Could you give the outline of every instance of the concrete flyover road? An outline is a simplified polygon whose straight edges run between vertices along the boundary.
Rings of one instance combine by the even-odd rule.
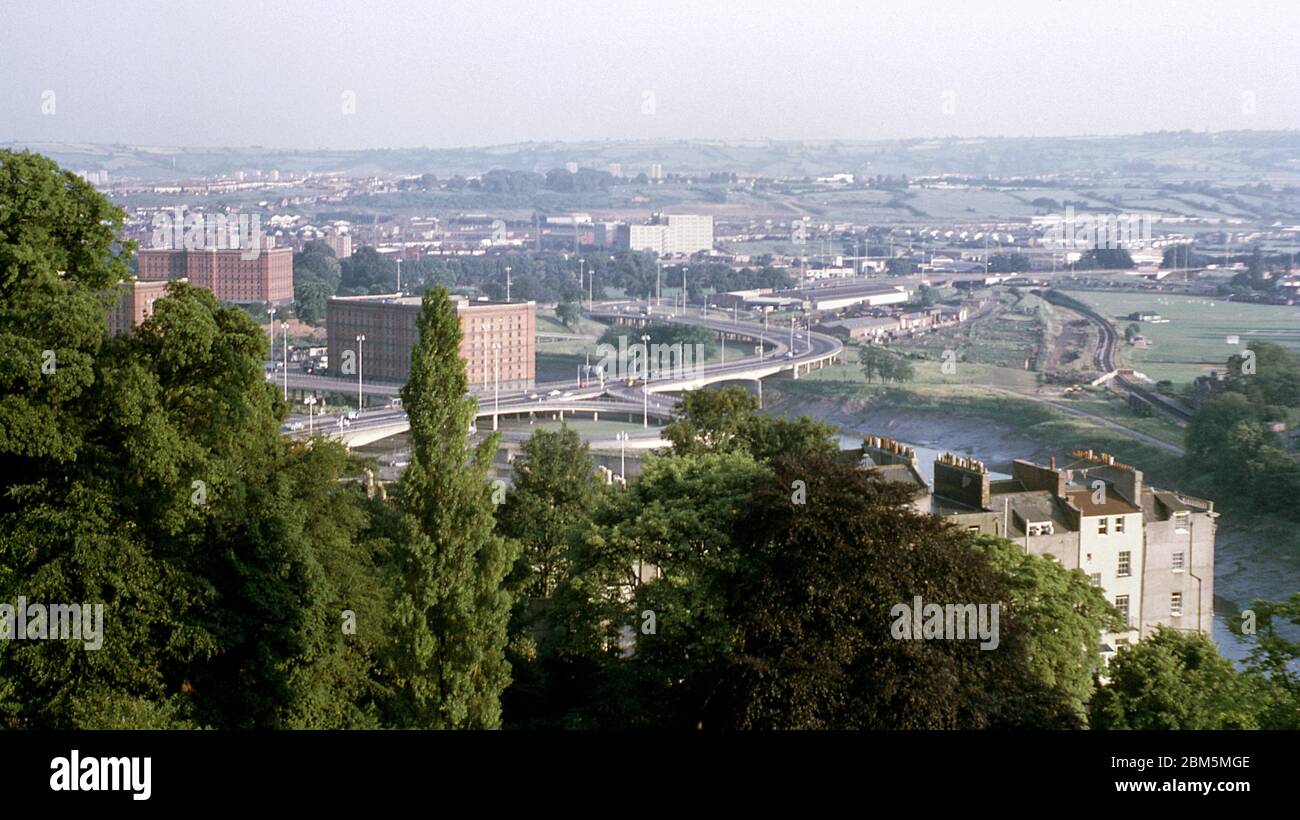
[[[632,302],[604,303],[583,313],[589,317],[629,325],[629,345],[641,342],[635,328],[652,322],[698,326],[720,333],[770,345],[773,349],[760,355],[748,353],[727,361],[689,368],[685,373],[671,372],[665,377],[652,377],[647,388],[650,392],[681,392],[724,381],[752,381],[789,371],[796,380],[799,375],[844,360],[844,345],[835,337],[806,330],[796,330],[793,351],[789,343],[789,334],[778,327],[764,328],[761,323],[732,319],[723,311],[707,312],[697,307],[690,307],[682,313]]]
[[[799,373],[827,366],[843,358],[843,344],[833,336],[798,330],[794,351],[789,350],[788,337],[774,327],[765,332],[761,324],[724,317],[694,307],[679,315],[657,309],[642,314],[637,303],[602,303],[585,313],[593,317],[638,325],[652,321],[699,326],[723,334],[767,343],[772,349],[760,356],[751,353],[729,361],[696,366],[631,386],[619,380],[609,380],[601,387],[577,388],[570,382],[539,384],[532,391],[493,395],[491,391],[476,391],[478,419],[540,413],[569,413],[597,417],[600,413],[641,416],[644,424],[649,418],[670,419],[676,400],[655,394],[682,392],[725,381],[756,381],[785,371],[798,378]],[[365,411],[342,427],[337,416],[324,416],[311,420],[305,415],[293,415],[282,428],[284,434],[297,439],[313,433],[339,439],[351,446],[360,446],[409,430],[405,411],[397,407]],[[345,393],[356,391],[355,380],[297,373],[291,369],[288,378],[289,387]],[[366,394],[394,396],[401,390],[398,384],[361,385]],[[659,440],[658,432],[652,428],[633,437],[640,440]],[[268,379],[283,380],[283,373],[268,373]],[[636,336],[635,327],[630,327],[629,336]]]

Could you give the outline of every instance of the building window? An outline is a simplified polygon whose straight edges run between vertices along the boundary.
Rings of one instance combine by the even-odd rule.
[[[1121,534],[1125,532],[1125,516],[1117,516],[1115,519],[1115,534]]]
[[[1101,587],[1102,583],[1102,578],[1101,573],[1092,573],[1091,578],[1091,582],[1093,586]]]
[[[1131,574],[1131,551],[1120,551],[1118,555],[1117,577],[1129,577]]]
[[[1170,613],[1171,617],[1177,617],[1182,615],[1182,592],[1172,592],[1170,600]]]
[[[1171,566],[1173,571],[1177,572],[1181,572],[1185,570],[1184,559],[1185,552],[1180,551],[1172,553],[1171,560]]]
[[[975,534],[980,534],[980,527],[976,525],[972,525],[967,527],[968,533]]]
[[[1109,519],[1106,517],[1100,517],[1098,520],[1098,534],[1103,535],[1108,534],[1108,527]]]
[[[1128,595],[1117,595],[1115,601],[1115,606],[1120,612],[1124,627],[1128,628],[1130,624],[1129,619],[1129,601],[1130,599]]]
[[[1184,511],[1174,512],[1173,519],[1176,533],[1185,533],[1187,530],[1189,517],[1187,512]]]

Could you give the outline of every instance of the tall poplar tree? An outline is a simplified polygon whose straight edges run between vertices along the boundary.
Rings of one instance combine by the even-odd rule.
[[[401,394],[410,421],[411,459],[397,492],[399,512],[392,559],[394,611],[386,667],[390,725],[413,728],[497,728],[500,723],[500,695],[511,679],[505,655],[510,599],[503,582],[515,557],[506,541],[494,532],[494,500],[487,474],[499,439],[495,434],[472,446],[467,440],[477,402],[465,396],[469,384],[459,352],[461,337],[459,318],[445,289],[438,287],[426,292],[417,324],[420,338],[412,353],[411,375]]]

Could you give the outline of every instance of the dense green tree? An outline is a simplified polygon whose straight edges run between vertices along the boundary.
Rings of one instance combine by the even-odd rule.
[[[1091,248],[1084,251],[1079,260],[1070,266],[1078,270],[1126,270],[1134,268],[1134,262],[1128,250],[1123,248]]]
[[[905,382],[913,380],[915,376],[914,366],[907,358],[880,347],[872,345],[863,345],[859,350],[859,363],[864,376],[869,383],[878,375],[882,382]]]
[[[417,325],[421,337],[412,352],[411,375],[401,394],[410,423],[411,461],[399,484],[398,501],[401,514],[391,559],[394,609],[385,666],[386,682],[393,694],[385,706],[389,721],[396,726],[431,728],[494,728],[500,724],[500,696],[511,676],[504,656],[511,599],[503,584],[514,558],[509,543],[494,531],[492,489],[487,478],[499,436],[488,436],[475,446],[466,442],[477,404],[467,393],[466,367],[459,354],[461,335],[459,318],[445,289],[435,287],[425,294]]]
[[[1235,354],[1227,361],[1226,389],[1247,397],[1256,409],[1261,420],[1284,418],[1288,408],[1300,408],[1300,354],[1276,343],[1255,341],[1247,344],[1248,354]]]
[[[559,303],[556,308],[556,316],[566,327],[572,329],[577,326],[581,318],[581,308],[576,302],[568,301]]]
[[[328,244],[318,239],[305,243],[302,251],[294,254],[293,269],[295,285],[307,282],[320,282],[326,285],[332,294],[337,291],[341,281],[341,264]]]
[[[1120,628],[1119,613],[1106,599],[1103,592],[1080,570],[1068,570],[1051,558],[1027,553],[1022,546],[1006,539],[992,536],[978,536],[973,543],[974,548],[985,555],[994,567],[1006,577],[1008,586],[1007,610],[1018,618],[1024,628],[1022,638],[1032,671],[1044,683],[1062,689],[1069,695],[1073,709],[1081,718],[1087,716],[1087,705],[1094,688],[1094,676],[1101,670],[1100,633]]]
[[[547,716],[543,725],[614,728],[696,725],[695,691],[708,686],[706,671],[734,646],[733,631],[719,610],[721,589],[738,557],[730,547],[731,531],[758,479],[771,473],[745,452],[657,456],[647,459],[640,477],[627,491],[607,494],[589,529],[574,540],[571,569],[556,594],[538,650],[550,684],[534,705],[534,717]]]
[[[320,281],[310,281],[301,284],[295,283],[295,294],[294,311],[297,318],[311,325],[318,325],[324,322],[327,314],[327,304],[333,294],[325,283]]]
[[[575,529],[589,522],[603,489],[589,455],[589,449],[574,430],[566,426],[557,432],[538,430],[522,447],[513,467],[513,486],[500,510],[498,521],[499,531],[518,542],[522,549],[519,561],[523,584],[522,593],[530,597],[549,598],[565,576],[568,548]]]
[[[1092,726],[1099,729],[1258,729],[1264,703],[1256,684],[1234,669],[1231,662],[1221,657],[1207,636],[1159,627],[1156,633],[1129,647],[1123,648],[1111,659],[1107,671],[1109,682],[1098,689],[1091,703]]]
[[[382,255],[373,247],[363,246],[341,262],[339,292],[348,295],[360,295],[378,293],[390,293],[396,290],[397,265],[395,261]]]
[[[711,452],[747,452],[760,461],[770,461],[785,452],[812,450],[830,453],[837,449],[834,439],[835,427],[806,417],[793,420],[766,416],[759,412],[757,398],[738,385],[722,388],[687,391],[678,403],[675,419],[663,429],[663,437],[672,443],[674,452],[681,455]]]
[[[1300,730],[1300,642],[1292,638],[1295,627],[1300,626],[1300,591],[1283,601],[1254,601],[1250,608],[1253,630],[1244,629],[1245,623],[1235,621],[1231,624],[1233,632],[1250,644],[1251,648],[1247,669],[1248,674],[1264,691],[1264,705],[1260,719],[1261,728]],[[1283,622],[1290,625],[1290,631],[1285,627],[1279,629]]]
[[[92,185],[42,155],[0,149],[0,292],[11,296],[16,285],[25,284],[29,286],[54,273],[70,283],[95,291],[110,287],[126,277],[132,243],[119,243],[117,238],[125,219],[124,211],[110,204]]]
[[[737,571],[724,586],[722,612],[736,631],[737,650],[725,659],[725,667],[701,704],[701,724],[726,728],[955,728],[1079,726],[1063,688],[1043,683],[1030,664],[1021,614],[1004,606],[1011,599],[1006,578],[956,530],[909,508],[907,489],[820,453],[779,459],[774,480],[761,486],[747,503],[731,540],[739,555]],[[907,640],[895,631],[897,604],[912,605],[916,595],[934,604],[1000,604],[998,647],[982,651],[979,640]]]

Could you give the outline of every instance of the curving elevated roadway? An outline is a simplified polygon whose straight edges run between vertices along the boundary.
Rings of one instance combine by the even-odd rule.
[[[844,348],[840,340],[822,333],[799,331],[793,352],[789,348],[788,337],[775,328],[765,332],[762,324],[697,313],[698,307],[677,315],[659,309],[644,311],[636,302],[602,303],[584,313],[594,318],[626,324],[631,329],[650,322],[699,326],[726,335],[764,342],[772,348],[761,355],[750,354],[729,361],[702,365],[648,380],[635,379],[633,384],[608,379],[603,387],[573,388],[571,382],[540,384],[532,391],[503,394],[498,399],[479,393],[478,419],[534,413],[623,414],[663,420],[671,418],[675,401],[655,394],[677,393],[727,381],[757,381],[761,388],[761,379],[784,372],[797,376],[842,360]],[[310,423],[307,416],[294,415],[284,427],[284,435],[299,439],[314,434],[340,439],[350,446],[361,446],[409,430],[409,421],[400,407],[365,412],[342,428],[336,417],[324,417]],[[289,374],[290,386],[323,389],[351,390],[352,381],[327,377]],[[658,441],[658,431],[651,428],[635,438]],[[381,384],[383,395],[394,395],[399,388]]]

